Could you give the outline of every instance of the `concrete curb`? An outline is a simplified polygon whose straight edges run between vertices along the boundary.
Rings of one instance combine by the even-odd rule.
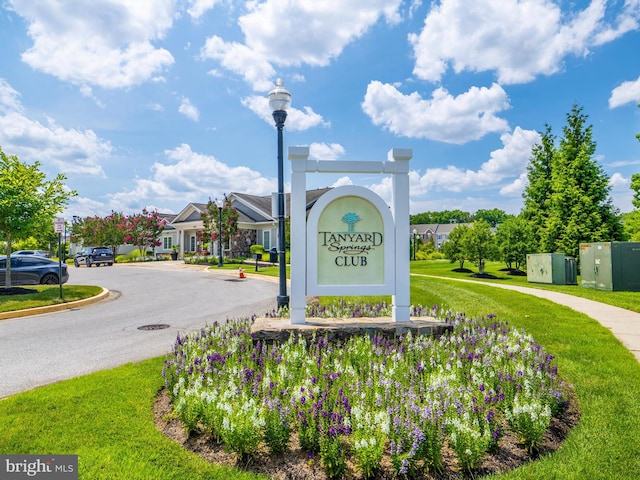
[[[15,318],[53,312],[84,306],[104,300],[109,296],[110,292],[108,289],[103,288],[101,293],[95,296],[80,300],[47,306],[33,308],[0,313],[0,320],[10,319]]]

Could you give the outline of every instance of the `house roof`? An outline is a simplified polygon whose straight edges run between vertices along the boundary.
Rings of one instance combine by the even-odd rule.
[[[177,214],[172,223],[174,224],[179,223],[193,221],[197,221],[201,220],[201,213],[206,211],[206,204],[198,203],[190,203]]]
[[[260,196],[237,192],[233,192],[228,195],[232,205],[238,211],[238,224],[246,224],[273,223],[278,219],[271,215],[272,211],[272,195]],[[166,214],[162,215],[168,222],[167,228],[172,224],[201,221],[201,214],[207,211],[207,203],[195,203],[191,202],[177,214]],[[306,191],[306,209],[309,210],[322,195],[332,189],[330,187]],[[290,195],[288,192],[285,197],[286,213],[288,217],[290,210]]]
[[[410,235],[415,228],[418,234],[423,235],[428,233],[435,234],[450,234],[452,230],[461,225],[472,226],[472,223],[447,223],[443,224],[419,224],[409,225]]]
[[[231,194],[233,206],[237,209],[239,213],[246,215],[250,221],[258,223],[261,222],[272,222],[276,220],[272,215],[272,196],[258,196],[234,192]],[[325,187],[306,191],[306,210],[308,211],[322,195],[331,189],[331,187]],[[285,216],[290,216],[290,193],[285,193],[285,207],[286,209]],[[233,202],[234,198],[238,202]],[[241,217],[238,221],[242,221]]]

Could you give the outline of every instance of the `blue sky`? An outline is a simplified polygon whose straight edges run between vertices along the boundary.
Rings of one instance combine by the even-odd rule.
[[[391,148],[411,148],[411,212],[500,208],[510,213],[520,212],[530,150],[547,123],[559,137],[573,103],[578,103],[589,117],[597,147],[596,158],[611,179],[613,203],[623,211],[631,210],[630,175],[640,172],[640,107],[640,0],[601,1],[501,0],[322,0],[133,0],[0,0],[0,147],[29,164],[39,159],[49,177],[61,171],[68,176],[67,185],[78,192],[63,215],[106,215],[112,210],[135,214],[144,207],[177,213],[190,202],[203,202],[233,191],[267,196],[277,188],[276,132],[266,96],[277,78],[282,78],[293,97],[284,132],[285,147],[309,145],[312,158],[328,160],[385,160]],[[368,186],[389,201],[388,177],[315,175],[308,176],[309,187],[354,184]],[[285,159],[285,182],[289,182],[289,162]]]

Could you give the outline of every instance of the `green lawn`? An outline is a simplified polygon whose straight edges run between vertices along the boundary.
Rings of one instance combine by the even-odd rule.
[[[415,276],[411,278],[411,300],[414,304],[429,305],[437,304],[472,315],[494,313],[501,319],[532,334],[556,359],[560,374],[575,387],[582,417],[559,451],[498,477],[506,479],[623,479],[640,478],[640,443],[637,436],[640,431],[640,364],[607,329],[585,315],[538,298],[485,285]],[[90,480],[135,479],[196,479],[258,478],[253,475],[211,465],[164,437],[153,425],[152,410],[155,394],[164,383],[161,377],[162,359],[156,358],[137,364],[132,364],[40,388],[0,400],[0,453],[36,453],[79,454],[80,478]],[[424,261],[412,263],[412,272],[441,275],[453,266],[447,262],[431,271]]]
[[[60,298],[60,290],[59,285],[22,286],[37,293],[18,295],[0,295],[0,312],[6,312],[18,310],[59,304],[63,302]],[[63,296],[64,302],[75,301],[95,296],[102,292],[102,287],[91,286],[63,285]]]
[[[533,288],[551,290],[585,298],[635,311],[640,313],[640,292],[633,292],[619,291],[613,292],[580,287],[580,277],[578,277],[578,285],[554,285],[529,283],[526,276],[513,276],[504,271],[505,264],[501,262],[487,262],[484,272],[497,276],[498,280],[472,278],[469,273],[459,273],[451,271],[459,266],[457,262],[453,264],[447,260],[435,260],[431,261],[422,261],[410,262],[411,273],[443,276],[454,279],[469,279],[487,282],[505,283]],[[466,261],[464,267],[477,272],[476,268]]]

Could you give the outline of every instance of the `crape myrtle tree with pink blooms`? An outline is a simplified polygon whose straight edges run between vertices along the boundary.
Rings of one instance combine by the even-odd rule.
[[[142,212],[134,215],[124,217],[120,227],[124,234],[124,243],[136,246],[142,256],[144,256],[147,248],[153,248],[161,244],[160,238],[166,222],[157,211],[149,212],[145,207]]]
[[[234,237],[238,230],[238,221],[239,217],[237,209],[232,206],[231,199],[225,195],[223,203],[221,228],[222,238],[222,245],[228,245],[230,239]],[[203,222],[205,239],[206,243],[210,237],[211,240],[211,249],[213,249],[213,244],[218,238],[220,226],[220,212],[215,202],[209,198],[206,211],[201,214],[201,218]]]
[[[122,227],[126,217],[122,212],[117,212],[113,211],[105,217],[95,216],[89,216],[84,218],[74,217],[72,225],[72,241],[75,243],[81,243],[86,246],[92,245],[99,246],[108,246],[114,252],[114,256],[117,256],[119,246],[124,244],[125,232]]]

